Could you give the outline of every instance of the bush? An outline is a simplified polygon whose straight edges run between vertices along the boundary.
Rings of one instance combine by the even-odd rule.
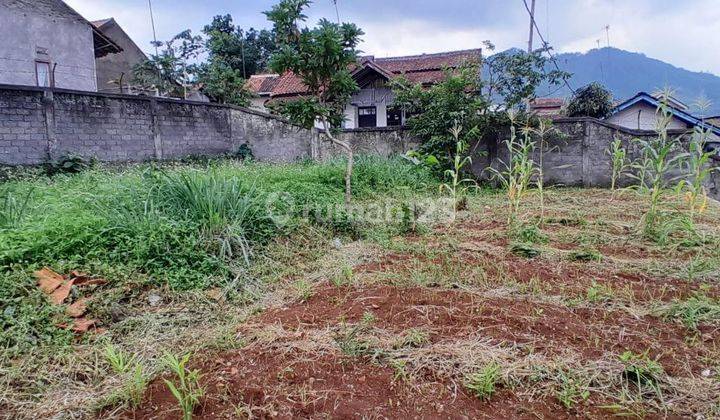
[[[586,86],[577,90],[567,107],[567,115],[570,117],[592,117],[602,119],[611,115],[613,108],[613,100],[612,93],[604,87],[598,83],[594,82]]]

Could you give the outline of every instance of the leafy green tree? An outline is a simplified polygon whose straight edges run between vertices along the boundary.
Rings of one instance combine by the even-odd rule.
[[[422,155],[435,157],[441,164],[441,170],[448,167],[452,162],[457,148],[456,144],[458,140],[471,146],[476,143],[490,120],[486,112],[489,106],[487,98],[478,94],[481,88],[478,65],[470,63],[455,70],[446,70],[444,80],[428,88],[419,85],[412,85],[403,78],[392,83],[395,94],[395,105],[401,106],[410,116],[407,120],[408,127],[414,135],[423,140],[418,150]],[[458,138],[453,137],[453,130],[457,126]]]
[[[249,106],[252,95],[250,91],[246,88],[246,79],[243,78],[240,70],[234,69],[221,62],[211,62],[200,67],[198,79],[203,86],[202,91],[206,95],[214,102],[242,106]]]
[[[191,30],[185,30],[166,42],[157,42],[156,47],[163,47],[159,53],[151,55],[149,59],[135,66],[132,75],[133,84],[142,89],[156,91],[161,95],[184,98],[186,94],[186,89],[194,80],[196,66],[191,62],[199,56],[203,47],[202,38],[198,36],[193,36]]]
[[[350,66],[357,62],[358,54],[356,49],[364,32],[355,25],[350,23],[337,24],[322,18],[315,28],[299,28],[298,24],[306,20],[303,10],[310,5],[311,0],[283,0],[265,13],[274,26],[278,48],[270,60],[270,68],[280,74],[290,71],[300,77],[307,89],[307,95],[299,99],[279,104],[277,110],[292,121],[307,128],[312,128],[317,120],[321,123],[326,137],[345,151],[347,158],[347,164],[345,178],[345,199],[346,207],[350,205],[352,194],[351,182],[353,167],[353,152],[350,144],[339,139],[336,134],[344,119],[344,109],[358,88],[349,70]]]
[[[571,117],[583,117],[606,118],[612,114],[613,106],[613,98],[612,93],[599,83],[594,82],[576,91],[567,108],[567,115]]]
[[[570,73],[558,70],[546,71],[548,59],[544,54],[550,50],[546,48],[537,50],[531,53],[520,50],[509,50],[492,55],[485,60],[483,68],[483,92],[486,97],[496,102],[498,106],[506,109],[523,108],[526,102],[535,98],[536,89],[542,84],[546,83],[551,86],[557,86],[565,82],[571,77]],[[495,47],[492,43],[485,41],[486,51],[493,51]]]
[[[266,70],[271,56],[276,49],[274,33],[268,30],[258,30],[251,28],[246,31],[234,25],[231,15],[215,16],[211,24],[205,26],[203,32],[206,37],[205,46],[209,56],[208,60],[211,65],[217,64],[222,67],[228,67],[238,71],[241,76],[248,78],[252,75]]]

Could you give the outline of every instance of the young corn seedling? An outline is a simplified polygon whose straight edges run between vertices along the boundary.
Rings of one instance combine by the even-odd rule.
[[[199,403],[205,392],[204,388],[199,383],[201,375],[198,370],[191,370],[186,366],[191,356],[189,353],[179,358],[171,354],[165,354],[163,360],[165,364],[177,377],[177,384],[169,380],[165,379],[164,381],[177,401],[183,414],[182,415],[183,420],[191,420],[195,408]]]
[[[611,191],[615,191],[619,180],[621,179],[625,172],[630,166],[627,159],[627,150],[622,146],[622,142],[620,138],[616,137],[606,152],[611,158],[612,167],[611,184]]]
[[[455,156],[453,162],[453,168],[445,170],[445,176],[450,179],[450,182],[444,183],[440,186],[440,192],[446,191],[450,196],[452,201],[452,221],[456,221],[457,212],[462,206],[461,204],[467,199],[466,195],[469,188],[467,185],[472,185],[477,187],[476,181],[466,178],[462,179],[462,171],[465,166],[472,164],[472,160],[470,156],[464,156],[467,149],[467,143],[459,138],[462,128],[457,125],[450,130],[456,144]]]
[[[135,357],[115,348],[112,344],[108,344],[105,349],[105,356],[113,371],[118,374],[123,374],[129,371],[133,366],[137,365],[137,361]]]

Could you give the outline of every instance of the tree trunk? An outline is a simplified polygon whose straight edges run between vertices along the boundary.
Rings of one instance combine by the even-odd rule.
[[[351,185],[354,162],[353,153],[351,145],[336,138],[332,133],[329,127],[327,120],[323,119],[322,121],[325,132],[325,134],[331,142],[339,146],[345,150],[347,160],[345,178],[345,206],[347,211],[349,211],[352,199],[352,183]]]

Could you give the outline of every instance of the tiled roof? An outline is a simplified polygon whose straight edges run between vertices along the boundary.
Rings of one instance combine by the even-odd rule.
[[[258,75],[253,75],[248,79],[247,86],[249,90],[255,93],[260,94],[270,94],[280,78],[279,74],[260,74]]]
[[[530,102],[530,106],[535,109],[544,108],[560,108],[565,104],[565,99],[561,98],[536,98]]]
[[[367,56],[360,59],[359,66],[372,68],[384,76],[389,75],[394,78],[405,76],[411,83],[429,85],[443,81],[445,68],[456,68],[465,63],[473,61],[479,61],[481,53],[480,49],[458,51],[398,57],[378,58]],[[289,72],[279,77],[271,91],[271,97],[301,95],[308,92],[300,77]],[[253,75],[247,84],[254,93],[269,92],[263,90],[266,86],[257,81],[253,81]],[[357,66],[353,71],[358,72]]]

